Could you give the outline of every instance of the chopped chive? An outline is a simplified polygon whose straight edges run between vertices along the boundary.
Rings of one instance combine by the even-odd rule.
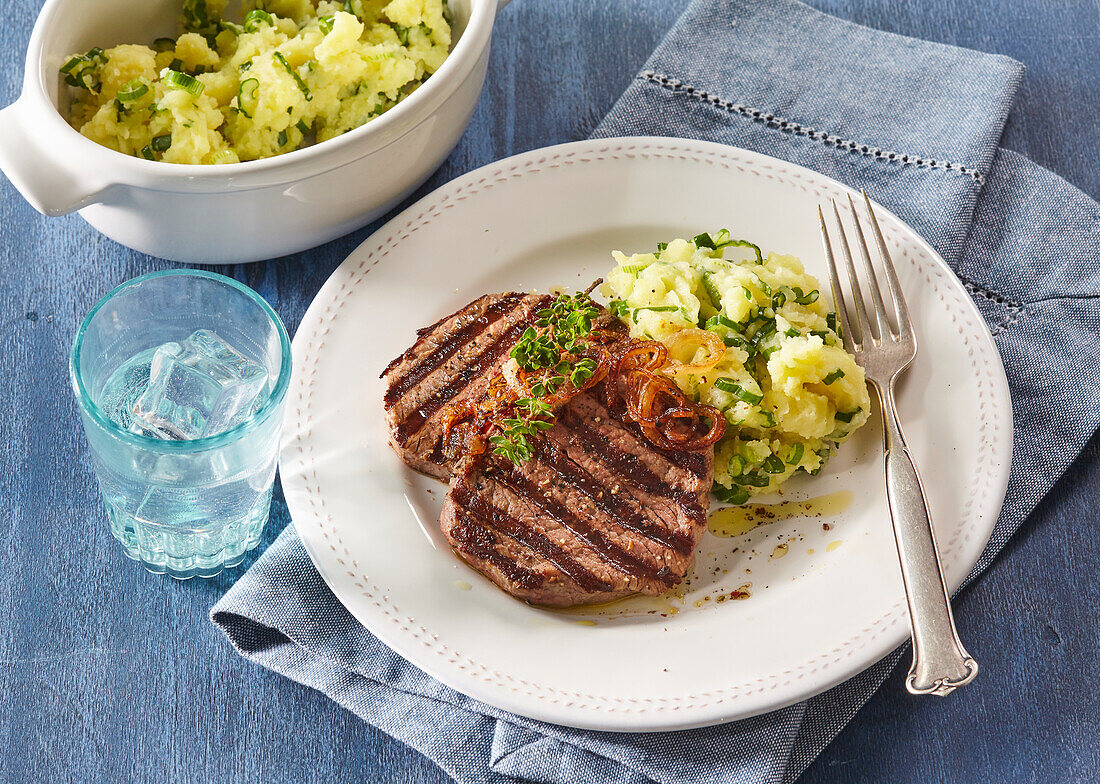
[[[845,376],[844,370],[837,369],[827,375],[823,380],[823,384],[830,385],[839,379]]]
[[[850,423],[857,414],[861,412],[861,407],[857,407],[855,410],[848,412],[836,412],[835,416],[836,420],[847,423]]]
[[[787,298],[785,292],[781,291],[777,291],[772,298],[772,307],[777,309],[783,306],[786,302]]]
[[[788,337],[798,337],[802,334],[796,329],[792,327],[785,331],[784,335]]]
[[[657,242],[657,255],[659,256],[662,252],[666,250],[668,246],[668,242]]]
[[[157,160],[156,159],[152,149],[150,145],[146,145],[141,149],[141,153],[144,158],[151,161]]]
[[[156,52],[164,52],[174,50],[176,43],[172,38],[166,37],[154,39],[152,47]]]
[[[287,132],[285,128],[278,133],[277,138],[278,147],[282,147],[286,145],[288,139]]]
[[[753,295],[751,291],[748,287],[743,285],[742,287],[744,295],[747,300],[752,301],[753,299]]]
[[[296,123],[296,127],[300,132],[304,136],[310,132],[310,126],[302,119],[298,119],[300,120]]]
[[[164,134],[153,138],[150,145],[154,152],[163,152],[169,149],[172,143],[172,134]]]

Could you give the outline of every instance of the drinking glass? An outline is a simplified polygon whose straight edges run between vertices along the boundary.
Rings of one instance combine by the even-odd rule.
[[[106,295],[85,318],[75,338],[70,359],[70,376],[112,533],[122,544],[128,556],[143,563],[148,570],[184,579],[196,576],[211,577],[241,562],[246,552],[257,545],[269,514],[285,400],[292,364],[289,336],[277,315],[257,293],[228,277],[196,270],[173,270],[148,274],[124,283]],[[129,430],[110,417],[104,405],[105,387],[116,371],[142,353],[171,342],[182,342],[198,330],[212,330],[243,357],[267,370],[267,381],[246,418],[224,432],[189,440],[164,440]]]

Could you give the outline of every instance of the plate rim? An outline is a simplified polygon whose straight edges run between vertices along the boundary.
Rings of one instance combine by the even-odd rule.
[[[685,711],[656,708],[649,716],[590,705],[544,700],[538,692],[526,691],[527,699],[478,676],[461,677],[439,657],[420,656],[416,630],[399,630],[373,616],[359,603],[345,594],[355,595],[329,570],[344,564],[338,554],[333,565],[317,537],[318,519],[312,529],[305,527],[310,511],[296,505],[301,488],[293,486],[300,472],[289,467],[292,442],[301,440],[302,428],[293,425],[295,406],[288,406],[280,451],[280,470],[289,511],[308,555],[335,596],[354,617],[397,654],[443,684],[495,708],[532,719],[577,728],[616,732],[669,731],[716,725],[782,708],[820,694],[868,669],[909,638],[905,604],[901,602],[842,646],[849,649],[866,635],[859,648],[874,647],[871,657],[840,657],[814,670],[831,672],[830,676],[807,679],[802,687],[787,689],[781,699],[733,697],[726,708],[719,708],[724,699]],[[719,143],[687,139],[639,136],[582,140],[535,149],[492,162],[449,181],[407,207],[364,240],[339,265],[316,294],[296,330],[294,341],[295,386],[301,383],[300,361],[314,332],[308,328],[328,310],[335,295],[348,289],[347,275],[361,254],[379,253],[389,240],[407,237],[410,226],[441,205],[457,203],[462,192],[501,175],[533,164],[563,160],[588,154],[602,161],[607,153],[629,150],[642,157],[648,152],[662,156],[690,154],[737,159],[739,164],[774,170],[844,194],[858,195],[855,190],[817,171],[760,153]],[[1007,403],[990,423],[1004,447],[988,467],[984,498],[989,503],[987,530],[983,532],[982,546],[966,557],[968,574],[984,552],[1003,507],[1011,464],[1014,427],[1010,391],[1001,356],[987,324],[963,285],[937,251],[907,223],[876,203],[879,214],[895,222],[914,244],[928,256],[937,272],[949,282],[990,356],[992,398]],[[598,702],[616,702],[615,697],[562,693]],[[739,688],[725,686],[707,692],[708,697]],[[835,649],[810,658],[801,667],[835,653]],[[949,551],[960,533],[938,546]],[[379,264],[389,251],[376,257],[363,274]],[[902,619],[906,629],[890,634]],[[757,688],[758,696],[778,686]],[[786,687],[802,678],[789,678]],[[880,641],[887,634],[892,643]]]

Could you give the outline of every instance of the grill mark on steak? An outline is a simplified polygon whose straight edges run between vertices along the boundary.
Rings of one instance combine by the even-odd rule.
[[[590,572],[564,550],[555,544],[543,533],[534,529],[493,504],[485,498],[470,491],[467,485],[459,484],[451,492],[450,497],[458,508],[462,510],[467,520],[471,515],[489,527],[508,536],[548,560],[586,592],[611,591],[613,586]]]
[[[441,366],[461,348],[474,338],[512,310],[525,295],[512,292],[494,302],[479,315],[466,324],[454,330],[436,346],[433,352],[408,368],[403,376],[391,382],[383,397],[386,405],[392,404]],[[431,327],[418,333],[421,337],[409,352],[413,352],[426,335],[434,331],[447,319],[443,319]],[[391,370],[394,365],[407,357],[403,355],[398,358],[383,372],[383,376]]]
[[[534,307],[526,318],[518,321],[510,327],[492,343],[473,361],[464,367],[442,388],[437,391],[416,409],[408,414],[394,429],[395,440],[403,446],[408,444],[410,438],[435,414],[475,379],[494,366],[499,359],[514,346],[523,332],[535,320]]]
[[[668,498],[682,504],[699,507],[697,492],[677,489],[653,472],[637,455],[622,449],[612,441],[590,426],[571,409],[567,407],[559,415],[559,420],[569,428],[585,451],[597,457],[611,472],[627,477],[648,494]]]
[[[622,494],[614,492],[570,459],[559,446],[547,438],[539,438],[533,451],[541,464],[549,468],[563,480],[591,499],[596,506],[613,518],[618,525],[668,547],[681,555],[690,555],[695,544],[692,538],[677,531],[671,531],[653,523],[645,517],[641,510],[626,501]],[[623,485],[632,480],[623,478]]]
[[[541,489],[535,486],[513,466],[496,463],[490,479],[502,485],[511,492],[554,520],[587,543],[600,558],[629,577],[660,581],[669,586],[677,584],[682,579],[663,566],[657,569],[639,559],[610,539],[605,532],[592,527],[588,522]]]
[[[461,522],[450,529],[450,535],[461,551],[471,556],[487,562],[495,567],[509,580],[526,589],[540,588],[544,581],[544,576],[522,566],[497,552],[495,548],[496,541],[491,532],[482,526],[465,511],[461,510]]]

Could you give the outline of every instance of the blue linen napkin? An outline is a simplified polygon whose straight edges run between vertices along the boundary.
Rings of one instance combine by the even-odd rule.
[[[869,30],[822,14],[791,0],[695,0],[595,133],[599,136],[643,134],[692,137],[733,144],[799,163],[869,192],[926,236],[960,276],[993,331],[1011,383],[1016,427],[1013,466],[1004,512],[971,579],[987,566],[1100,425],[1100,214],[1100,206],[1053,174],[996,146],[1023,69],[1011,60]],[[447,688],[404,661],[367,632],[333,597],[312,565],[293,528],[289,527],[213,609],[212,618],[242,655],[326,694],[379,728],[424,753],[460,782],[495,784],[525,779],[541,782],[789,782],[794,780],[880,685],[903,652],[896,652],[848,682],[799,705],[728,725],[675,733],[621,734],[588,732],[536,722],[498,710]]]

